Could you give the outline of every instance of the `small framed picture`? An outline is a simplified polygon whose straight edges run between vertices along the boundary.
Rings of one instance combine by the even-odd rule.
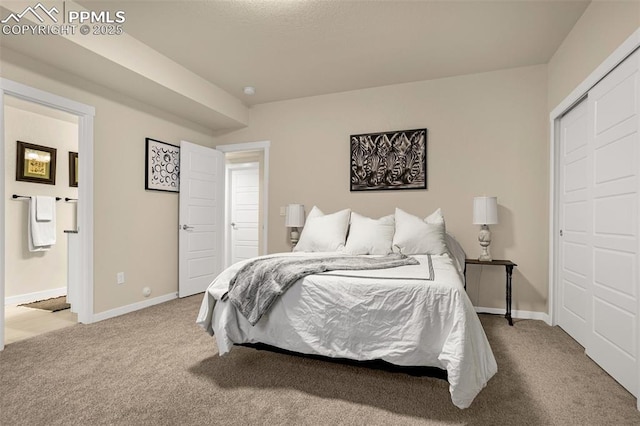
[[[145,189],[152,190],[175,192],[179,192],[180,147],[149,138],[146,138],[146,155],[145,160],[146,166],[145,185]]]
[[[18,181],[55,185],[56,175],[56,149],[20,141],[17,142],[16,179]]]
[[[69,187],[78,187],[78,152],[69,152]]]

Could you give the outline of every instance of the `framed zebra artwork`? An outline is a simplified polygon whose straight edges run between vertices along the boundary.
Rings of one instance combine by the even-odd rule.
[[[427,189],[427,128],[421,129],[350,135],[350,173],[351,191],[387,190],[406,189]]]

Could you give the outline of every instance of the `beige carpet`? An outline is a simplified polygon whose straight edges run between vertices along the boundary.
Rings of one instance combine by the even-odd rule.
[[[460,410],[451,404],[446,382],[436,378],[420,377],[239,347],[223,358],[217,355],[215,341],[194,324],[201,296],[170,302],[92,325],[78,325],[8,345],[0,355],[0,425],[150,425],[277,424],[300,425],[340,424],[359,425],[573,425],[640,425],[640,414],[635,408],[635,399],[584,355],[582,348],[558,328],[551,328],[538,321],[517,321],[512,328],[499,316],[481,315],[482,320],[498,362],[499,370],[469,409]]]

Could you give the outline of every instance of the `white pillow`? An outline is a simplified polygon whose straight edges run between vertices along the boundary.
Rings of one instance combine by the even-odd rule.
[[[440,208],[436,209],[431,215],[427,216],[424,220],[424,222],[431,224],[438,224],[443,223],[444,225],[444,218],[441,212]]]
[[[440,208],[423,220],[396,207],[395,214],[395,233],[393,239],[393,244],[394,250],[399,251],[404,254],[442,254],[447,252],[447,248],[445,238],[445,223]]]
[[[344,252],[355,255],[364,255],[368,254],[377,255],[384,255],[392,252],[392,244],[394,232],[394,215],[389,215],[376,220],[356,213],[352,211],[351,218],[351,223]]]
[[[305,225],[300,236],[299,241],[292,251],[297,252],[329,252],[342,250],[344,247],[349,221],[351,210],[347,209],[331,214],[326,215],[318,208],[315,205],[307,217]]]

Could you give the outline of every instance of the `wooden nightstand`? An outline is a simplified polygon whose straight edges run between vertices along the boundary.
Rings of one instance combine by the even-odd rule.
[[[505,266],[506,272],[506,311],[505,318],[507,319],[510,326],[513,326],[513,323],[511,315],[512,293],[512,276],[513,268],[518,265],[509,260],[502,260],[482,261],[475,259],[465,259],[465,268],[464,272],[465,278],[465,290],[466,288],[466,265],[492,265]]]

